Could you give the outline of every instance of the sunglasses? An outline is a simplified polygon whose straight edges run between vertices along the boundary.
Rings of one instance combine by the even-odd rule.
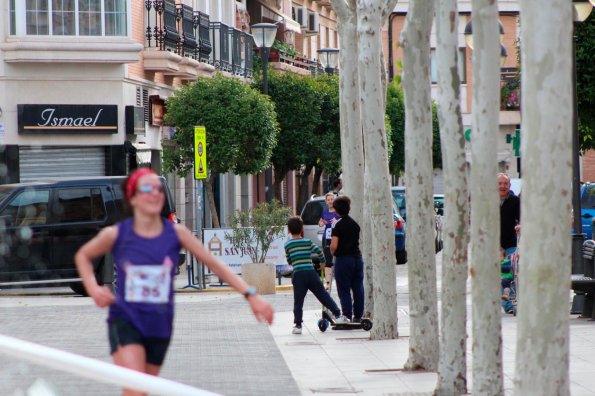
[[[140,193],[150,193],[156,191],[160,193],[164,193],[164,189],[163,186],[159,185],[154,185],[146,184],[148,185],[143,185],[139,186],[137,191]]]

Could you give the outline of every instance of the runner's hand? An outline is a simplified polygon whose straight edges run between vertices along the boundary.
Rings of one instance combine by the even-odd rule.
[[[114,303],[115,301],[115,297],[111,291],[105,286],[100,286],[98,285],[88,291],[89,294],[93,299],[96,305],[101,308],[104,308]]]
[[[259,295],[249,296],[248,300],[251,308],[257,320],[260,322],[266,321],[269,325],[273,323],[274,311],[271,305],[266,301]]]

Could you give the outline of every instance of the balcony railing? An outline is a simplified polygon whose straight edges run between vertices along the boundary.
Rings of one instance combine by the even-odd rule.
[[[210,22],[210,30],[211,40],[213,44],[213,50],[210,57],[210,62],[218,70],[230,73],[239,76],[250,78],[253,74],[252,58],[253,50],[253,39],[251,35],[220,22]]]
[[[145,34],[147,48],[155,48],[161,51],[169,51],[178,55],[187,57],[204,62],[208,62],[211,49],[211,43],[209,33],[209,15],[198,11],[194,11],[189,5],[176,4],[174,0],[146,0],[145,5],[147,16],[147,23]]]

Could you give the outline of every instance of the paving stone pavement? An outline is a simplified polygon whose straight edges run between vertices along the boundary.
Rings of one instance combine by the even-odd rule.
[[[177,295],[174,336],[161,376],[172,380],[226,395],[301,395],[299,390],[267,326],[257,323],[243,298],[237,295],[218,294],[207,296],[197,294]],[[36,297],[7,297],[13,299],[12,304],[6,304],[6,297],[2,297],[2,319],[0,323],[0,334],[14,337],[105,361],[111,362],[105,323],[107,311],[95,307],[89,298],[70,296],[58,296],[48,297],[47,305],[37,306]],[[0,361],[0,395],[13,395],[18,390],[27,390],[37,378],[43,378],[55,387],[60,395],[120,395],[120,388],[22,361],[2,357]],[[286,293],[269,297],[278,309],[291,309],[292,294]]]

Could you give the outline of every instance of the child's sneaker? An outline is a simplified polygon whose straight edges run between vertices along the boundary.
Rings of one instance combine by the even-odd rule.
[[[343,315],[339,317],[335,320],[336,325],[337,324],[341,324],[350,323],[351,321],[346,316]]]
[[[325,282],[325,290],[327,290],[327,292],[330,288],[330,282],[326,281],[328,282]]]
[[[292,334],[302,334],[302,327],[299,325],[295,325],[292,331]]]

